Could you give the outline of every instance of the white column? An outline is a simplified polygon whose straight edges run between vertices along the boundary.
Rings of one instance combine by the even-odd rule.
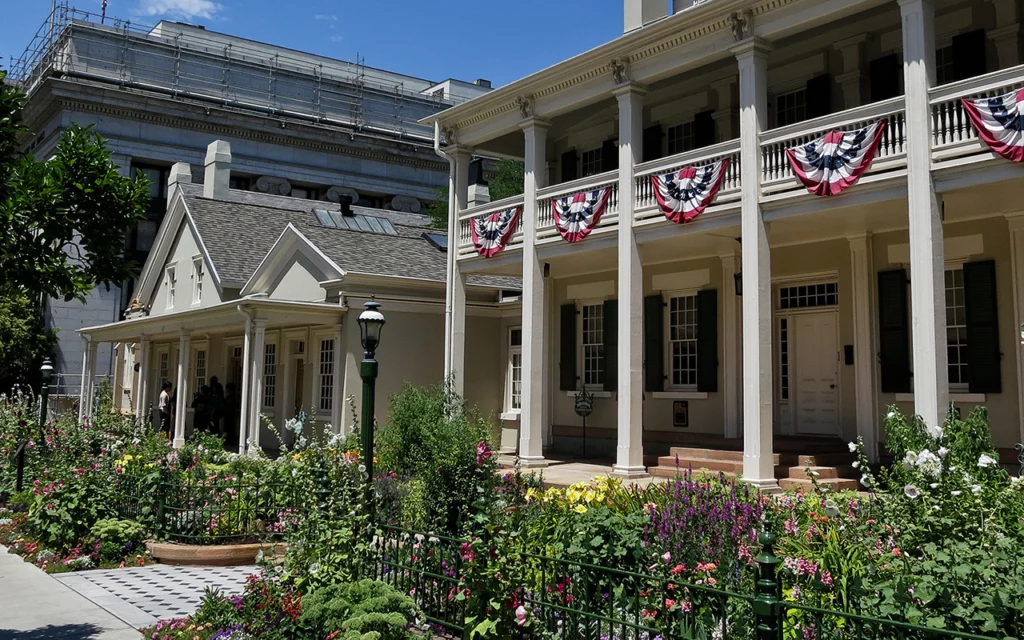
[[[235,390],[239,395],[240,407],[238,428],[239,432],[238,452],[240,455],[246,452],[250,405],[252,372],[251,368],[252,352],[251,338],[252,334],[252,320],[248,312],[245,316],[245,332],[243,338],[243,354],[241,387]]]
[[[1014,331],[1021,331],[1021,337],[1014,339],[1016,358],[1018,394],[1018,410],[1020,429],[1020,441],[1024,443],[1024,213],[1018,213],[1012,216],[1008,216],[1008,221],[1010,233],[1011,263],[1011,276],[1013,292],[1014,316]]]
[[[334,327],[335,331],[333,336],[334,348],[332,377],[333,381],[332,394],[332,411],[331,416],[333,433],[345,433],[342,423],[342,415],[344,400],[343,394],[344,358],[344,352],[343,348],[344,342],[343,324],[339,322]],[[354,318],[350,316],[350,322],[355,322]]]
[[[96,351],[92,344],[91,337],[84,334],[82,337],[84,345],[83,354],[83,365],[80,383],[79,414],[79,421],[83,420],[87,417],[91,417],[90,407],[92,375],[95,369],[95,355]]]
[[[634,166],[642,160],[643,100],[648,90],[637,85],[629,84],[614,91],[617,98],[619,115],[619,206],[618,241],[618,324],[617,421],[618,443],[613,473],[618,476],[643,477],[647,475],[643,462],[643,316],[643,267],[632,224],[635,199]]]
[[[145,424],[151,415],[149,411],[150,402],[148,398],[149,392],[149,371],[151,359],[151,341],[146,337],[142,335],[139,345],[139,358],[138,393],[136,399],[137,419]]]
[[[523,466],[534,467],[547,465],[543,455],[544,408],[546,393],[544,386],[544,354],[549,344],[545,341],[547,317],[545,306],[545,280],[543,276],[543,265],[538,259],[535,245],[537,224],[537,191],[546,184],[546,142],[548,123],[532,118],[522,126],[525,136],[523,230],[523,262],[522,325],[523,334],[522,373],[522,410],[520,416],[520,459]]]
[[[767,122],[767,84],[766,79],[768,44],[757,39],[749,39],[733,49],[739,65],[741,180],[741,200],[743,343],[744,480],[763,488],[776,488],[773,458],[773,382],[771,281],[770,254],[767,225],[763,218],[759,200],[761,188],[761,158],[759,136]]]
[[[928,91],[935,77],[934,8],[932,0],[900,0],[903,30],[907,153],[907,180],[909,219],[912,329],[913,341],[913,375],[915,411],[929,426],[943,423],[949,399],[947,366],[943,235],[939,207],[931,173],[931,120]]]
[[[720,256],[722,264],[722,285],[720,292],[722,303],[722,344],[724,366],[720,367],[723,372],[724,434],[725,438],[738,438],[740,434],[740,383],[741,366],[738,333],[738,302],[740,298],[735,291],[735,276],[737,272],[737,257],[734,253]]]
[[[173,445],[174,448],[180,448],[185,444],[186,428],[186,415],[189,404],[189,387],[188,382],[191,351],[190,336],[183,332],[180,336],[179,345],[176,392],[177,392]]]
[[[874,276],[871,235],[866,233],[848,237],[851,257],[853,291],[854,363],[856,416],[857,434],[863,438],[865,453],[872,462],[877,460],[879,414],[877,406],[876,385],[876,352],[874,330]]]
[[[249,417],[248,436],[251,446],[247,447],[247,451],[251,452],[260,448],[260,436],[262,417],[261,411],[263,395],[266,320],[253,320],[254,330],[252,349],[251,393]]]
[[[446,317],[446,362],[445,377],[451,379],[453,391],[460,396],[464,395],[465,379],[465,343],[466,301],[465,278],[456,259],[457,251],[451,248],[448,253],[449,264],[448,299],[449,308]],[[456,248],[458,231],[458,217],[467,207],[469,165],[472,157],[468,149],[456,148],[450,152],[452,173],[451,186],[455,188],[451,199],[454,209],[450,214],[449,235],[451,246]]]

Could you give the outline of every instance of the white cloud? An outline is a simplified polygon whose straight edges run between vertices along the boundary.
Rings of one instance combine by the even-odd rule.
[[[330,37],[330,41],[335,43],[340,42],[344,39],[344,37],[340,35],[335,35]]]
[[[314,14],[314,19],[318,21],[331,22],[337,22],[339,16],[331,14]]]
[[[213,19],[217,13],[223,9],[222,5],[210,0],[140,0],[137,14],[144,16],[154,16],[169,17],[181,19],[192,19],[196,18]]]

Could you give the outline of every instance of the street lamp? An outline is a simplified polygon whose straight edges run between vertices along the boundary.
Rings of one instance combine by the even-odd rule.
[[[386,319],[379,310],[382,305],[372,300],[364,304],[364,309],[358,319],[360,329],[361,343],[364,349],[364,358],[361,363],[360,371],[363,382],[362,415],[361,436],[362,460],[365,467],[367,492],[369,499],[373,478],[374,424],[375,384],[378,372],[378,364],[375,358],[375,351],[380,342],[380,335]]]
[[[45,444],[45,434],[44,429],[46,421],[49,390],[49,383],[51,379],[53,371],[53,367],[49,358],[45,358],[40,369],[41,378],[39,427],[43,438],[43,444]]]

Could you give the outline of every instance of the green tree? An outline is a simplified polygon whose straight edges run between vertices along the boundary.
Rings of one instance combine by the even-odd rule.
[[[494,201],[518,195],[523,193],[524,166],[522,162],[514,159],[502,159],[497,162],[496,173],[489,181],[488,185],[491,200]],[[448,202],[449,198],[447,185],[437,189],[435,199],[428,208],[428,214],[433,228],[446,229],[448,224]]]
[[[15,292],[6,286],[0,286],[0,392],[10,391],[11,385],[33,379],[35,375],[35,365],[39,356],[52,352],[56,339],[55,332],[44,329],[39,317],[37,301],[22,292]]]

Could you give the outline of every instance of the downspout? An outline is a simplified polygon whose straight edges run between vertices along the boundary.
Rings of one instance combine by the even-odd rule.
[[[238,454],[245,455],[247,446],[247,435],[249,424],[250,386],[250,376],[252,317],[251,313],[244,308],[242,304],[237,304],[236,309],[245,319],[245,326],[242,381],[241,388],[236,391],[242,394],[240,398],[239,435]]]
[[[439,122],[435,118],[434,125],[434,150],[436,154],[449,162],[448,199],[448,244],[446,274],[445,329],[444,344],[444,375],[446,379],[452,374],[452,356],[454,301],[453,283],[456,263],[457,247],[456,235],[458,227],[458,216],[455,210],[455,160],[441,148]]]

